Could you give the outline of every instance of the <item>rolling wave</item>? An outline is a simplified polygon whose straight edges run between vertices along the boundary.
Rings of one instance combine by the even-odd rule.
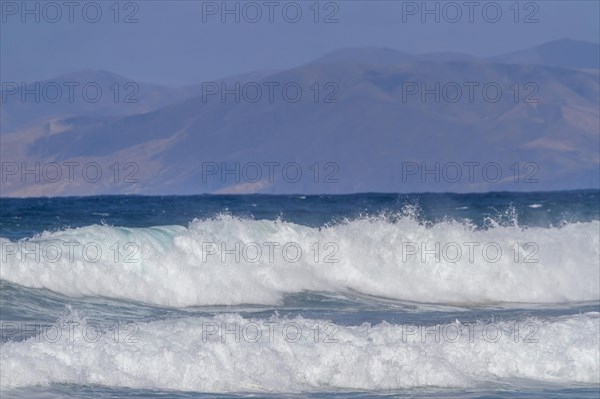
[[[25,341],[2,343],[0,354],[1,387],[5,391],[13,388],[56,383],[209,392],[249,392],[258,391],[285,392],[335,390],[383,390],[419,387],[474,387],[492,383],[515,382],[526,380],[562,384],[599,384],[600,320],[597,311],[584,314],[547,319],[532,318],[523,320],[518,326],[512,322],[462,324],[458,322],[434,326],[400,325],[386,323],[348,327],[322,321],[300,318],[245,319],[232,313],[209,318],[186,318],[167,321],[163,320],[137,324],[135,329],[124,329],[117,337],[112,329],[100,334],[88,332],[88,323],[74,315],[69,321],[73,328],[60,334],[48,333],[44,338],[32,337]]]
[[[146,228],[129,228],[95,225],[52,232],[17,241],[2,239],[0,278],[26,287],[43,288],[72,297],[93,296],[130,300],[171,307],[246,304],[279,304],[285,294],[307,291],[348,292],[425,303],[454,304],[526,303],[560,303],[576,301],[597,301],[600,295],[599,235],[600,222],[572,223],[550,228],[497,225],[487,229],[479,229],[466,223],[447,221],[427,225],[409,216],[393,220],[383,217],[360,218],[318,228],[281,221],[243,219],[230,216],[220,216],[212,219],[196,220],[187,226],[165,226]]]

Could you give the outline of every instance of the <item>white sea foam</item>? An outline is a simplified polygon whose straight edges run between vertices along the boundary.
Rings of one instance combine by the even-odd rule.
[[[172,226],[145,228],[125,228],[97,225],[44,233],[38,237],[12,242],[2,238],[0,278],[28,287],[44,288],[70,296],[102,296],[176,307],[221,304],[278,304],[285,294],[308,290],[334,292],[356,291],[363,294],[426,303],[480,304],[521,302],[544,303],[598,300],[600,293],[599,236],[600,222],[574,223],[552,228],[526,228],[498,225],[482,230],[469,225],[450,221],[426,226],[410,216],[393,221],[382,217],[360,219],[320,228],[314,228],[281,221],[251,220],[222,216],[213,219],[193,221],[188,227]],[[207,243],[215,243],[229,249],[254,243],[262,248],[262,257],[256,262],[245,261],[242,253],[238,263],[234,255],[208,254]],[[58,260],[51,259],[52,247],[36,261],[35,255],[20,251],[37,244],[42,248],[51,244],[61,245],[64,251]],[[294,250],[285,258],[282,249],[286,243],[296,243],[302,250],[302,256],[293,262]],[[88,243],[98,243],[103,255],[94,262],[95,251],[91,247],[86,261],[82,249]],[[66,252],[67,243],[77,243],[71,260]],[[271,261],[266,243],[278,243]],[[417,244],[418,254],[409,255],[408,243]],[[247,247],[249,256],[255,258],[255,248]],[[115,262],[115,248],[119,248],[119,259]],[[125,248],[126,243],[134,243],[135,248]],[[316,262],[315,242],[319,250]],[[503,251],[497,258],[497,246]],[[128,254],[133,254],[129,261],[125,260]],[[482,250],[488,244],[487,255]],[[457,259],[458,249],[463,254]]]
[[[345,390],[377,390],[422,387],[473,387],[489,383],[511,383],[525,380],[564,384],[600,384],[600,329],[599,314],[595,312],[543,320],[534,318],[521,321],[519,334],[515,335],[514,321],[493,324],[477,323],[469,326],[456,323],[426,328],[413,325],[394,325],[386,323],[353,327],[334,325],[319,320],[271,318],[269,330],[264,329],[260,340],[255,325],[265,326],[266,320],[245,320],[237,315],[221,315],[214,318],[197,318],[141,323],[134,338],[139,342],[127,342],[123,333],[118,340],[111,331],[96,338],[94,333],[84,335],[81,328],[73,328],[73,335],[63,334],[57,342],[33,337],[26,341],[2,343],[0,354],[1,387],[3,391],[12,388],[52,383],[95,384],[117,387],[148,388],[216,392],[265,391],[279,392]],[[85,327],[85,321],[74,318],[70,321]],[[233,326],[239,326],[241,332],[236,337]],[[323,328],[318,338],[313,334],[317,328]],[[219,326],[219,330],[209,330],[207,326]],[[284,330],[293,323],[295,329]],[[435,328],[442,332],[435,335]]]

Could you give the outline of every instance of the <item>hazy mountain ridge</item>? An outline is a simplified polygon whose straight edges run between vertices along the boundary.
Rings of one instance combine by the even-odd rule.
[[[2,94],[2,107],[1,128],[4,133],[52,119],[62,119],[71,117],[122,116],[146,112],[161,107],[185,97],[196,94],[185,89],[174,89],[158,85],[140,82],[106,71],[87,70],[71,73],[47,80],[25,84],[21,82],[2,82],[6,89]]]
[[[57,120],[73,117],[91,117],[124,116],[149,112],[197,95],[202,93],[203,85],[199,84],[173,88],[139,81],[102,70],[85,70],[59,76],[55,78],[32,83],[16,82],[3,82],[4,92],[0,91],[2,102],[2,112],[0,118],[0,130],[5,134],[17,129],[45,122],[51,119]],[[270,73],[269,71],[254,71],[247,74],[223,78],[217,81],[228,81],[240,79],[258,79]]]
[[[516,64],[530,64],[552,66],[566,68],[591,69],[596,69],[600,68],[600,44],[568,39],[563,39],[542,44],[532,48],[513,52],[503,55],[489,58],[489,61]]]
[[[133,185],[113,184],[39,185],[33,188],[26,184],[6,184],[1,195],[56,195],[114,193],[184,194],[211,192],[317,193],[437,191],[529,190],[598,187],[599,103],[598,73],[568,68],[530,64],[500,63],[453,54],[414,56],[388,49],[342,49],[301,66],[254,79],[250,74],[240,82],[295,82],[306,90],[298,103],[283,100],[251,102],[222,101],[219,95],[182,99],[152,111],[126,116],[75,118],[53,123],[62,128],[33,128],[3,140],[2,160],[22,159],[54,161],[135,162],[139,167],[139,183]],[[425,163],[473,162],[488,163],[493,161],[501,165],[505,176],[495,184],[480,179],[475,182],[424,181],[418,176],[407,180],[401,171],[405,162]],[[264,176],[256,182],[207,176],[202,172],[202,163],[259,164],[272,161],[281,163],[297,162],[305,173],[302,181],[291,183],[278,173],[271,180]],[[497,102],[487,101],[477,89],[475,101],[469,101],[466,93],[455,103],[443,98],[437,103],[433,95],[408,94],[407,90],[424,83],[430,88],[436,84],[456,83],[464,88],[464,82],[494,83],[502,87],[502,96]],[[538,167],[535,184],[515,184],[510,178],[509,169],[516,161],[521,165],[533,163]],[[323,91],[317,104],[310,89],[314,82],[335,84],[338,90]],[[323,176],[337,168],[334,181],[325,183],[322,175],[315,184],[312,167],[316,161]],[[323,103],[326,94],[332,94],[335,102]],[[515,101],[514,83],[519,84]]]

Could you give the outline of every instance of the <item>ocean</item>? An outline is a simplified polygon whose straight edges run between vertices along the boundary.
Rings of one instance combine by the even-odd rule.
[[[600,393],[600,192],[595,189],[544,193],[296,195],[196,196],[113,196],[70,198],[2,199],[0,213],[1,268],[0,273],[0,386],[2,398],[258,398],[427,398],[432,397],[597,398]]]

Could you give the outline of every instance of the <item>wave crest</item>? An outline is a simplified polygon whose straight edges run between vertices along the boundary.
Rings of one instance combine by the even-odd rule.
[[[318,228],[280,221],[242,219],[229,216],[220,216],[214,219],[196,220],[188,226],[166,226],[146,228],[127,228],[95,225],[55,232],[45,232],[39,236],[14,242],[2,238],[0,278],[23,286],[48,289],[68,296],[101,296],[175,307],[226,304],[278,304],[285,294],[306,291],[343,292],[353,290],[363,294],[426,303],[484,304],[489,303],[549,303],[598,300],[600,295],[599,236],[600,221],[573,223],[551,228],[522,228],[516,225],[496,226],[486,229],[478,229],[468,224],[451,221],[425,225],[413,217],[402,217],[392,221],[386,218],[363,218]],[[35,252],[36,245],[41,255],[38,260],[27,248]],[[91,244],[95,243],[102,251],[99,257]],[[56,259],[56,247],[63,247],[62,254]],[[68,256],[64,249],[70,246],[75,249]],[[82,249],[88,244],[87,255]]]

